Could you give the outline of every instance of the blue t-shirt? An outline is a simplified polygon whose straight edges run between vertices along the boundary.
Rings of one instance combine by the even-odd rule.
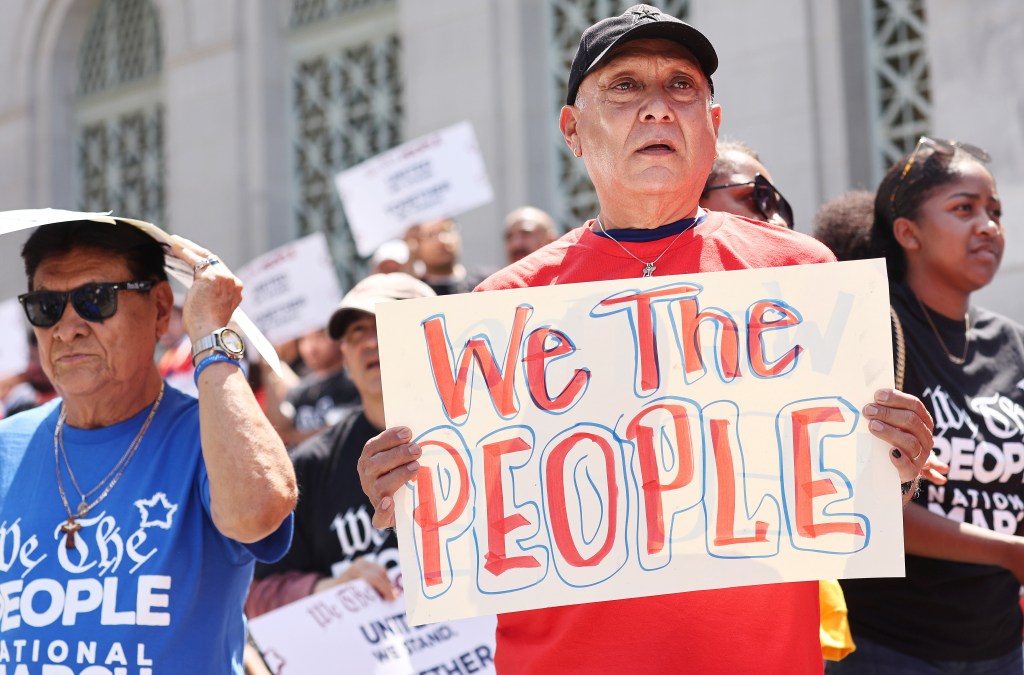
[[[55,459],[54,436],[60,400],[0,421],[0,672],[40,674],[46,664],[60,664],[73,673],[241,673],[245,628],[242,610],[255,559],[272,562],[286,553],[291,537],[292,518],[266,539],[248,546],[222,536],[211,520],[209,480],[201,451],[197,400],[168,386],[161,405],[130,463],[108,495],[82,519],[71,550],[60,526],[68,521],[55,478],[58,461],[70,509],[75,510],[81,498],[71,482],[63,456]],[[150,411],[148,407],[130,419],[106,428],[83,430],[64,425],[64,445],[75,477],[82,490],[90,490],[105,478],[129,446]],[[91,503],[102,492],[102,488],[88,498]]]

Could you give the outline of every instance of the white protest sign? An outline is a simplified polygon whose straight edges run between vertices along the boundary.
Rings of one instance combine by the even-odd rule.
[[[370,675],[443,675],[447,673],[478,673],[482,675],[494,672],[495,620],[493,616],[422,627],[411,626],[406,620],[403,600],[385,601],[364,581],[357,580],[302,599],[251,620],[248,627],[274,675],[325,675],[343,672]]]
[[[324,233],[318,232],[281,246],[255,259],[238,270],[237,275],[245,285],[242,307],[272,343],[278,344],[324,327],[329,317],[340,301],[342,294]]]
[[[371,255],[379,245],[390,239],[401,237],[407,228],[414,223],[454,216],[492,200],[493,194],[472,126],[469,122],[462,122],[452,126],[405,143],[337,174],[335,180],[358,251],[364,257]]]
[[[903,575],[901,496],[887,446],[870,435],[860,410],[879,388],[894,385],[885,264],[878,260],[564,285],[378,304],[377,313],[387,424],[409,426],[423,451],[417,476],[395,495],[401,562],[411,623],[693,590],[802,580]]]
[[[4,326],[4,330],[0,331],[0,379],[23,373],[28,366],[29,348],[27,336],[27,324],[25,320],[23,311],[17,298],[14,298],[0,302],[0,325]]]

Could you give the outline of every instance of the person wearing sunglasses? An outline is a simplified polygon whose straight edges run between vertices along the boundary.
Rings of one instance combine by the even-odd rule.
[[[770,181],[770,176],[756,152],[744,143],[733,141],[720,141],[717,145],[717,154],[700,199],[700,205],[705,209],[724,212],[793,229],[794,223],[791,206]]]
[[[972,295],[992,281],[1000,266],[1006,240],[1000,200],[987,153],[969,144],[922,137],[914,149],[887,171],[874,200],[873,236],[886,255],[889,270],[897,378],[905,392],[921,397],[935,418],[934,457],[950,467],[945,482],[924,483],[904,512],[906,578],[842,580],[857,650],[843,661],[830,666],[829,673],[1022,673],[1020,583],[1024,578],[1024,406],[1024,326],[973,304]]]
[[[184,299],[183,323],[193,343],[198,400],[164,384],[154,359],[156,342],[167,329],[173,298],[164,267],[165,249],[145,232],[123,221],[75,220],[44,225],[33,232],[22,250],[29,291],[18,297],[38,342],[41,365],[60,398],[0,422],[0,536],[7,554],[0,580],[0,611],[5,644],[43,645],[41,650],[19,649],[1,660],[18,672],[72,662],[81,666],[116,662],[132,672],[240,673],[245,633],[242,605],[256,559],[275,560],[288,549],[296,494],[294,472],[283,445],[261,411],[240,366],[244,347],[238,335],[225,326],[241,299],[241,282],[207,250],[176,236],[169,252],[194,269],[194,282]]]

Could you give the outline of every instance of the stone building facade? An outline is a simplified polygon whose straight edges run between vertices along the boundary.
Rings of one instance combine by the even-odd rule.
[[[148,219],[211,247],[235,267],[281,243],[320,229],[327,233],[346,288],[362,273],[333,183],[333,174],[398,143],[465,119],[473,123],[494,189],[496,200],[461,216],[466,259],[492,266],[502,261],[500,230],[504,213],[525,202],[550,210],[566,229],[595,214],[595,202],[583,166],[564,149],[556,124],[568,68],[580,31],[595,19],[624,11],[626,0],[7,0],[0,29],[0,208],[55,207],[106,210]],[[663,0],[660,6],[702,28],[719,50],[721,66],[714,80],[723,109],[722,135],[756,147],[796,210],[798,229],[808,231],[817,205],[850,188],[872,188],[892,160],[913,147],[920,133],[965,140],[989,150],[1004,203],[1010,241],[1002,272],[979,301],[1024,322],[1024,249],[1013,236],[1024,205],[1024,18],[1020,0],[774,0]],[[0,297],[11,297],[24,288],[17,257],[18,235],[0,241]]]

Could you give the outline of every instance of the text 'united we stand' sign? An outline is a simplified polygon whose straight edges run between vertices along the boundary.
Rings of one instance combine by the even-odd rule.
[[[903,575],[900,483],[884,443],[872,438],[860,410],[879,388],[893,386],[887,283],[883,261],[865,261],[509,290],[381,304],[377,309],[387,425],[407,425],[424,451],[416,477],[395,495],[408,618],[414,624],[511,611],[704,589],[813,579]]]

